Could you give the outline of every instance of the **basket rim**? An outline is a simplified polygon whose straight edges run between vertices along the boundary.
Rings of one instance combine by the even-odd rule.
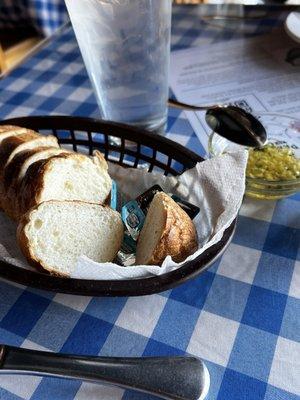
[[[121,123],[112,121],[94,118],[77,116],[54,115],[46,116],[42,115],[40,116],[36,116],[20,117],[12,118],[0,121],[0,125],[24,123],[31,127],[36,124],[51,122],[56,121],[60,126],[57,130],[69,129],[67,127],[70,122],[76,120],[77,128],[78,131],[88,131],[92,132],[97,131],[97,126],[99,130],[99,124],[101,125],[101,129],[105,131],[113,128],[122,129],[122,135],[124,139],[129,141],[133,139],[132,135],[134,134],[134,140],[145,146],[153,144],[154,141],[162,146],[161,150],[169,151],[170,147],[175,150],[181,153],[195,163],[204,161],[204,158],[180,144],[170,139],[156,133],[148,131],[147,130]],[[90,129],[86,129],[86,124],[90,124]],[[111,136],[122,137],[115,133]],[[42,127],[39,129],[48,129]]]

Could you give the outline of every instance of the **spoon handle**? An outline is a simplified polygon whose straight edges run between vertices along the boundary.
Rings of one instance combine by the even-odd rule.
[[[187,110],[196,111],[206,110],[209,108],[214,108],[214,106],[197,106],[184,103],[178,101],[173,99],[168,99],[168,105],[175,108],[183,109]]]
[[[4,345],[0,345],[0,373],[6,373],[51,376],[79,379],[119,386],[125,388],[131,388],[143,392],[150,393],[165,399],[182,400],[197,400],[204,399],[208,391],[209,385],[209,374],[202,361],[194,357],[156,357],[134,358],[120,358],[85,356],[77,356],[24,349]]]

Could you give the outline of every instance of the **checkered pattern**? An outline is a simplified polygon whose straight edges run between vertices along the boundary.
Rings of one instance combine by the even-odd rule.
[[[35,27],[37,31],[47,36],[53,33],[68,20],[68,16],[64,1],[65,0],[1,0],[0,11],[0,29],[11,28],[17,28],[30,26]]]
[[[221,259],[198,278],[167,292],[139,298],[89,298],[43,292],[0,280],[0,342],[18,346],[52,351],[112,356],[137,356],[193,354],[204,359],[211,373],[211,388],[208,396],[210,400],[284,400],[300,399],[300,249],[300,194],[279,202],[270,202],[245,200],[240,215],[236,233],[232,243]],[[0,82],[0,115],[3,119],[15,116],[45,114],[63,114],[99,117],[99,112],[71,28]],[[9,400],[24,399],[40,400],[45,399],[81,400],[86,399],[119,400],[146,400],[154,397],[88,383],[37,377],[0,377],[0,398]],[[237,31],[223,31],[199,20],[189,8],[175,8],[172,45],[177,48],[224,40],[232,40],[240,35]],[[204,151],[183,113],[170,109],[168,123],[168,136],[202,155]],[[282,18],[273,16],[252,24],[252,36],[282,23]]]

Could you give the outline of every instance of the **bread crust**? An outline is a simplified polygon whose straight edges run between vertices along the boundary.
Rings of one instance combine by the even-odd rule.
[[[2,197],[2,207],[7,215],[11,218],[15,220],[17,219],[18,209],[17,203],[20,190],[21,182],[23,182],[19,180],[19,175],[22,169],[25,162],[31,157],[41,152],[45,152],[53,150],[55,152],[63,153],[68,152],[60,148],[52,147],[46,146],[48,147],[38,147],[33,149],[21,151],[21,152],[16,154],[12,161],[5,167],[4,172],[3,180],[4,188],[4,193]],[[48,159],[55,154],[50,154],[47,158],[46,154],[43,160]]]
[[[106,171],[108,170],[108,166],[107,162],[105,158],[101,152],[97,150],[95,150],[93,154],[93,157],[96,162],[100,167]]]
[[[3,176],[3,170],[11,154],[16,148],[24,143],[40,137],[41,136],[32,131],[28,131],[28,132],[15,136],[11,136],[3,140],[0,147],[0,172],[2,178]]]
[[[2,139],[1,137],[8,133],[9,132],[11,132],[12,135],[17,134],[26,133],[27,130],[28,129],[17,126],[11,125],[0,125],[0,142]]]
[[[24,129],[26,128],[17,127],[19,126],[9,125],[0,125],[0,135],[3,131],[4,132],[15,129]]]
[[[183,209],[169,196],[163,192],[159,192],[154,196],[160,196],[163,202],[165,217],[165,226],[161,236],[149,260],[147,260],[146,264],[151,265],[161,265],[165,258],[170,255],[174,261],[178,263],[183,261],[191,254],[196,251],[198,244],[196,229],[191,219]],[[136,264],[139,264],[139,259],[137,256]]]
[[[62,153],[68,152],[67,151],[57,147],[49,146],[43,146],[27,150],[24,150],[16,154],[12,161],[6,166],[4,170],[3,181],[5,190],[8,190],[10,186],[14,185],[18,178],[24,164],[29,158],[39,153],[53,150],[53,152]]]
[[[24,150],[18,153],[13,159],[4,169],[3,178],[3,182],[5,190],[7,191],[12,184],[13,186],[15,182],[16,182],[22,166],[27,159],[37,152],[37,149],[33,149],[29,150]]]
[[[26,133],[28,129],[16,126],[10,125],[0,125],[0,145],[2,145],[2,142],[7,139],[11,137],[12,137]],[[2,208],[3,197],[4,191],[3,183],[0,178],[0,180],[0,211]],[[0,169],[0,177],[1,178],[4,169]]]

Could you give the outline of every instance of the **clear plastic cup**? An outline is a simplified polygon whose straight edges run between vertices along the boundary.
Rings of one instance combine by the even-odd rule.
[[[171,11],[172,0],[65,0],[78,43],[81,51],[86,68],[96,95],[102,118],[119,122],[126,123],[154,131],[162,132],[165,128],[167,116],[168,82],[170,43]]]

